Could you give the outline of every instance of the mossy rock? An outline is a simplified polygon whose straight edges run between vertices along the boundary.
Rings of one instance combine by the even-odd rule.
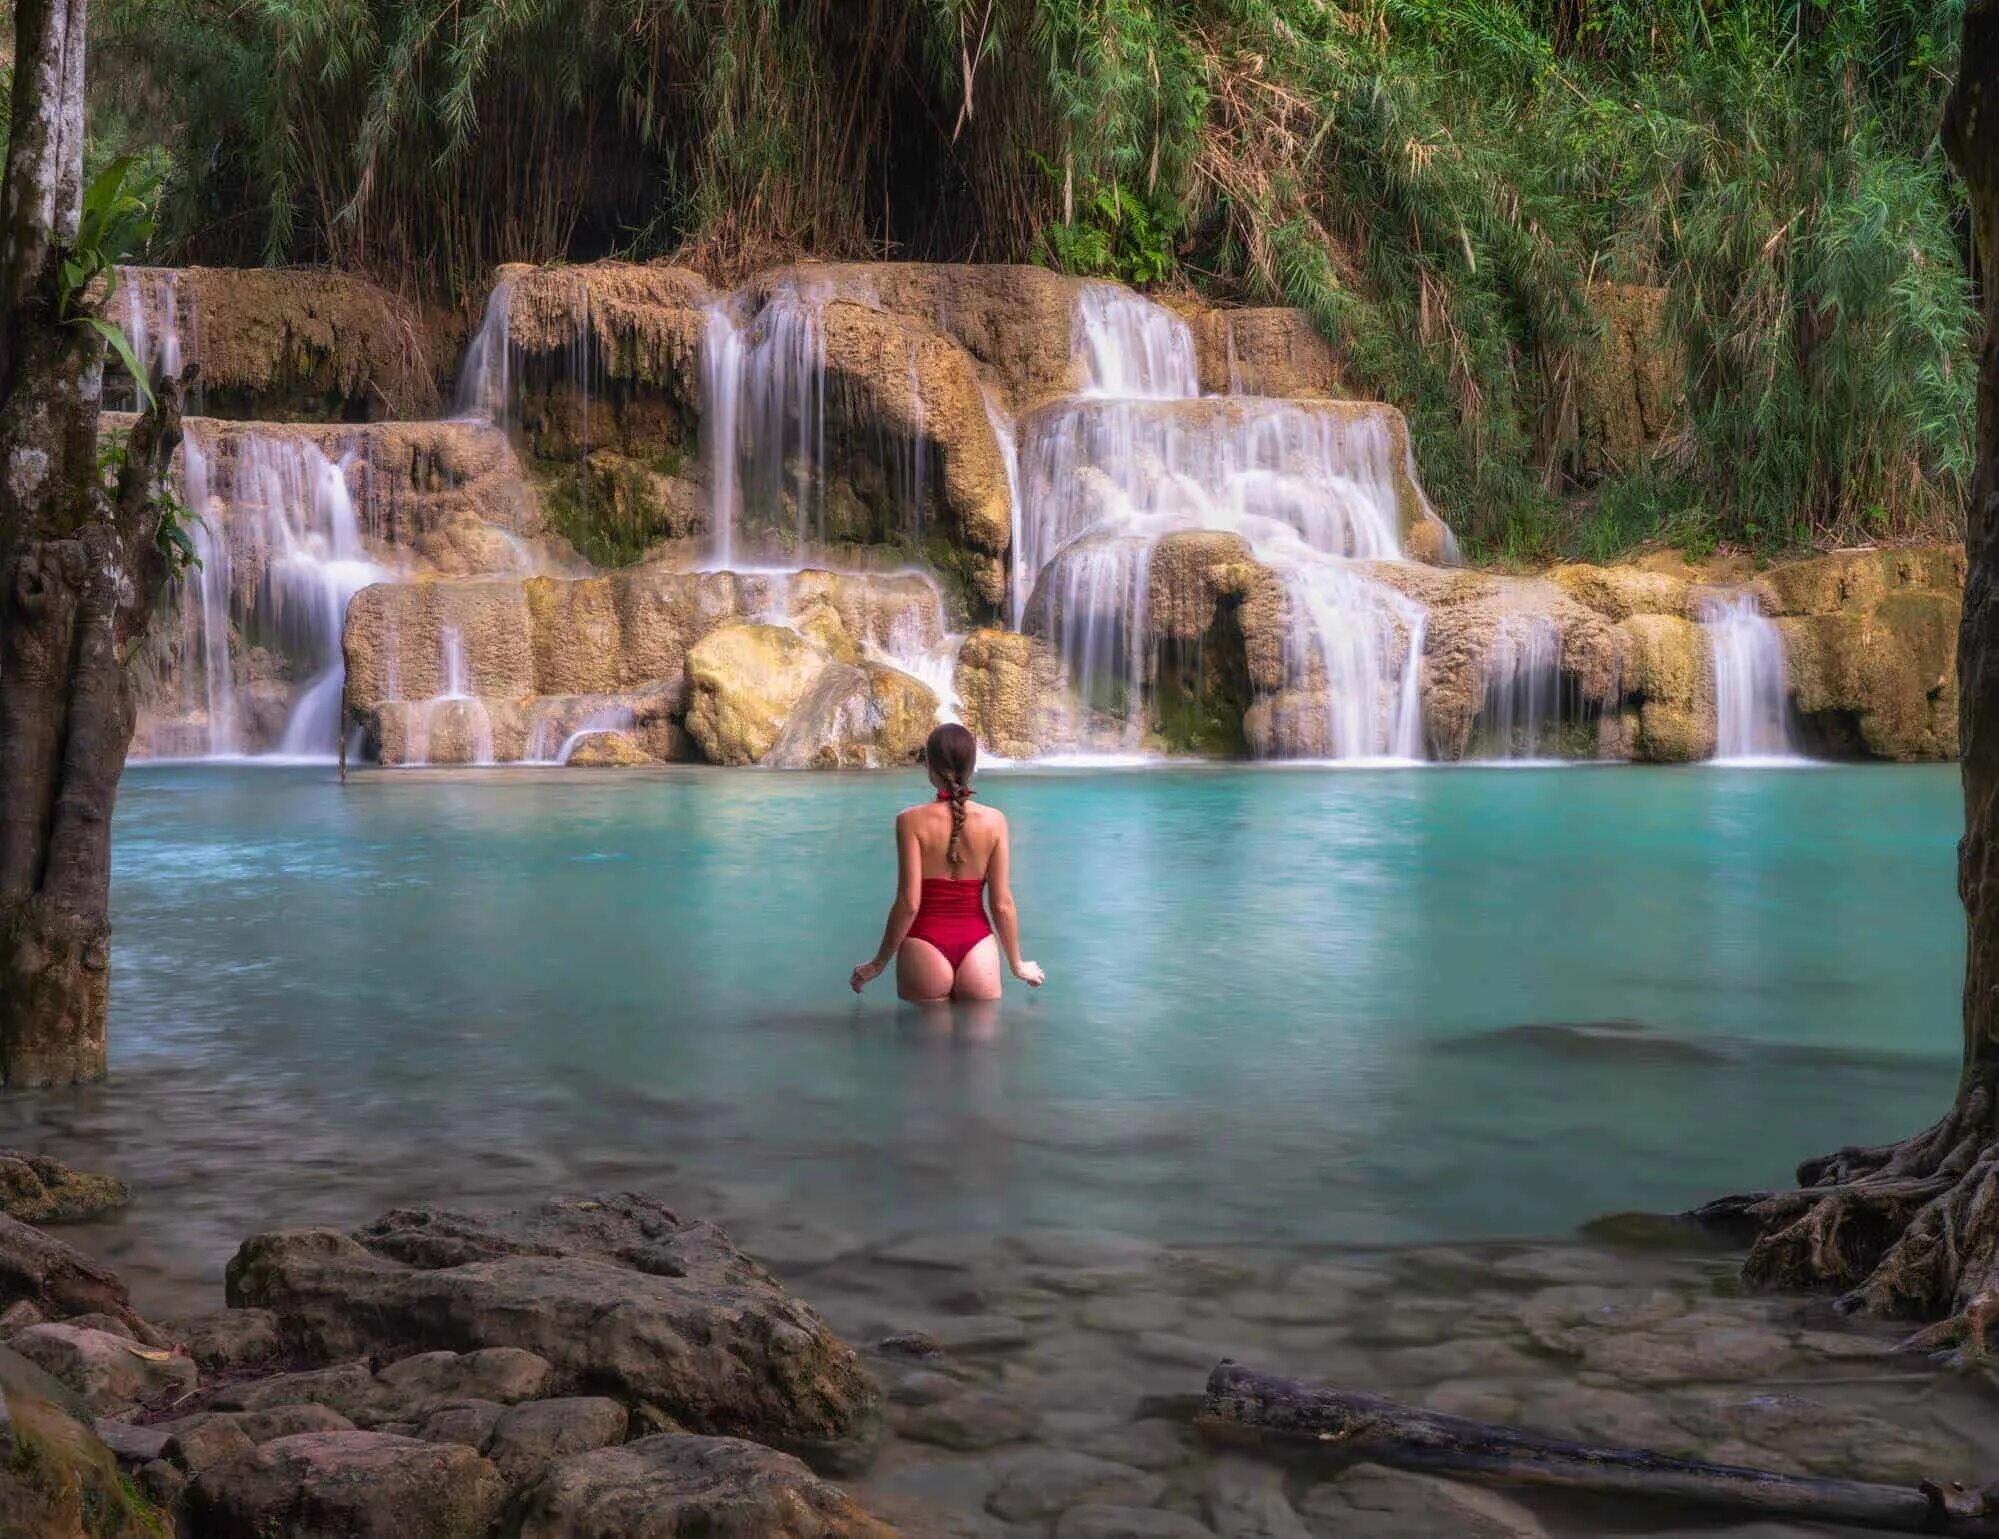
[[[11,1539],[121,1539],[169,1535],[174,1531],[165,1517],[140,1496],[121,1475],[114,1456],[91,1428],[88,1410],[74,1394],[17,1353],[0,1346],[0,1533]]]

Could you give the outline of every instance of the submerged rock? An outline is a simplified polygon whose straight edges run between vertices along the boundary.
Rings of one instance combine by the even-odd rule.
[[[876,1431],[878,1392],[847,1345],[713,1225],[683,1221],[657,1203],[629,1195],[597,1200],[553,1201],[519,1213],[470,1215],[426,1209],[396,1210],[351,1237],[331,1230],[280,1231],[247,1241],[228,1267],[231,1300],[273,1309],[288,1343],[322,1357],[515,1347],[553,1364],[552,1389],[612,1394],[629,1406],[648,1406],[697,1431],[747,1436],[837,1461],[866,1451]]]
[[[1305,1519],[1344,1539],[1403,1539],[1412,1535],[1451,1535],[1455,1539],[1547,1539],[1547,1532],[1531,1511],[1498,1492],[1445,1479],[1363,1463],[1309,1490],[1302,1506]]]
[[[894,1539],[894,1531],[872,1518],[839,1489],[817,1478],[799,1460],[741,1439],[664,1434],[567,1458],[549,1466],[520,1499],[512,1532],[520,1539],[590,1539],[613,1534],[623,1539]]]
[[[93,1218],[122,1207],[129,1201],[129,1190],[118,1178],[75,1171],[53,1159],[25,1151],[0,1149],[0,1213],[28,1224],[48,1224]]]

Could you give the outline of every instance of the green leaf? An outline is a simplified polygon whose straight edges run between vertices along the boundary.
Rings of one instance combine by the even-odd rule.
[[[140,396],[149,407],[156,403],[147,372],[138,359],[132,346],[121,327],[105,318],[95,315],[80,317],[80,322],[98,331],[117,355],[135,382]]]

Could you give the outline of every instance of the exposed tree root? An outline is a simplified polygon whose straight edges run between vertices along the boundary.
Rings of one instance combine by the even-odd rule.
[[[1743,1273],[1753,1283],[1772,1287],[1840,1290],[1838,1309],[1888,1318],[1938,1321],[1903,1344],[1911,1350],[1960,1349],[1973,1356],[1985,1353],[1987,1327],[1999,1320],[1999,1125],[1994,1125],[1999,1088],[1989,1074],[1966,1085],[1950,1113],[1933,1127],[1899,1144],[1875,1148],[1847,1148],[1800,1165],[1797,1189],[1724,1198],[1694,1211],[1695,1220],[1753,1239]]]

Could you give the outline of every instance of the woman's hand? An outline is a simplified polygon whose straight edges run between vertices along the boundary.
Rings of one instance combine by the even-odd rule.
[[[871,960],[854,968],[850,977],[850,986],[856,994],[861,993],[867,984],[879,976],[885,969],[885,964],[879,961]]]
[[[1045,973],[1038,963],[1030,960],[1024,960],[1012,968],[1015,977],[1033,987],[1038,988],[1045,980]]]

